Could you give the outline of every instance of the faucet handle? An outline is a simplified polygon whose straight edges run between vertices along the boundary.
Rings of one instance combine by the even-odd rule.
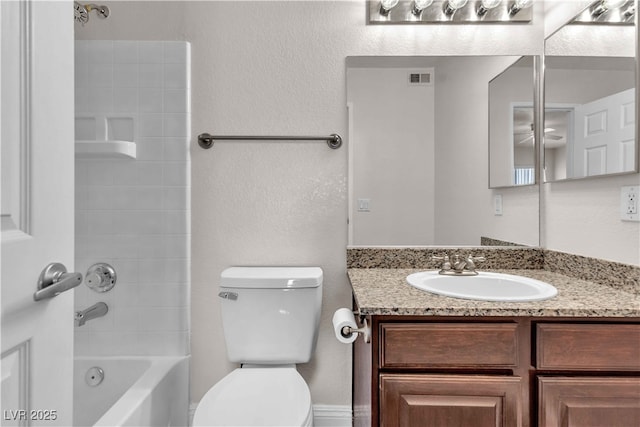
[[[451,269],[451,265],[449,257],[446,253],[442,256],[432,256],[431,259],[433,261],[442,261],[441,270],[449,270]]]
[[[466,259],[467,266],[467,269],[471,270],[475,270],[477,261],[478,262],[483,262],[487,259],[483,256],[477,256],[477,257],[469,255]]]

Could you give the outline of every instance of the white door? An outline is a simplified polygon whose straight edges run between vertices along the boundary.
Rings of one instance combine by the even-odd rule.
[[[35,302],[34,297],[40,272],[51,262],[62,263],[72,271],[74,254],[74,162],[73,107],[74,103],[73,12],[71,1],[13,1],[1,0],[0,7],[2,49],[0,59],[1,68],[2,226],[1,267],[1,316],[2,386],[0,424],[5,425],[72,425],[73,335],[73,290],[64,292],[57,296]]]
[[[574,177],[580,177],[633,171],[635,166],[635,135],[635,110],[634,106],[635,90],[630,89],[580,106],[576,108],[574,159]]]

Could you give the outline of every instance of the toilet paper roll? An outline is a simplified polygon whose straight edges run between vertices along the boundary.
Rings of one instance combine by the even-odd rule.
[[[351,309],[345,308],[341,308],[336,310],[333,316],[333,322],[334,332],[337,339],[341,342],[347,344],[353,343],[357,338],[358,334],[353,332],[347,335],[343,335],[343,327],[349,327],[357,330],[357,326],[355,318]]]

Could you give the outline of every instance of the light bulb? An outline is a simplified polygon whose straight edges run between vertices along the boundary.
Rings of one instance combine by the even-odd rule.
[[[380,13],[381,14],[385,16],[389,13],[391,9],[393,9],[398,4],[399,0],[381,0]]]
[[[514,4],[519,10],[531,7],[533,4],[533,0],[515,0]]]
[[[487,9],[491,9],[496,7],[502,3],[502,0],[482,0],[481,3],[482,6]]]
[[[465,6],[467,4],[468,0],[448,0],[445,4],[444,13],[447,15],[452,15],[456,10],[461,8]]]
[[[477,14],[479,16],[484,16],[488,11],[489,10],[494,8],[498,6],[502,3],[502,0],[481,0],[481,2],[479,6],[478,5]]]
[[[418,15],[425,9],[430,6],[433,2],[433,0],[414,0],[413,9],[412,7],[412,12],[414,15]]]
[[[601,4],[606,10],[615,9],[620,7],[625,4],[629,0],[602,0]]]
[[[532,6],[533,4],[533,0],[515,0],[514,3],[509,10],[509,14],[512,16],[518,13],[520,10],[528,8]]]
[[[448,3],[449,7],[453,8],[454,9],[459,9],[463,7],[467,4],[468,0],[449,0]]]

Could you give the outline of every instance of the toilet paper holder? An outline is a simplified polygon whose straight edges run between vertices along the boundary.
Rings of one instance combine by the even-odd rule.
[[[343,337],[348,338],[354,333],[361,334],[365,343],[370,343],[371,339],[371,330],[368,324],[366,317],[361,315],[357,312],[353,311],[355,318],[360,318],[360,322],[363,326],[359,328],[354,328],[347,326],[342,327],[340,332]]]

